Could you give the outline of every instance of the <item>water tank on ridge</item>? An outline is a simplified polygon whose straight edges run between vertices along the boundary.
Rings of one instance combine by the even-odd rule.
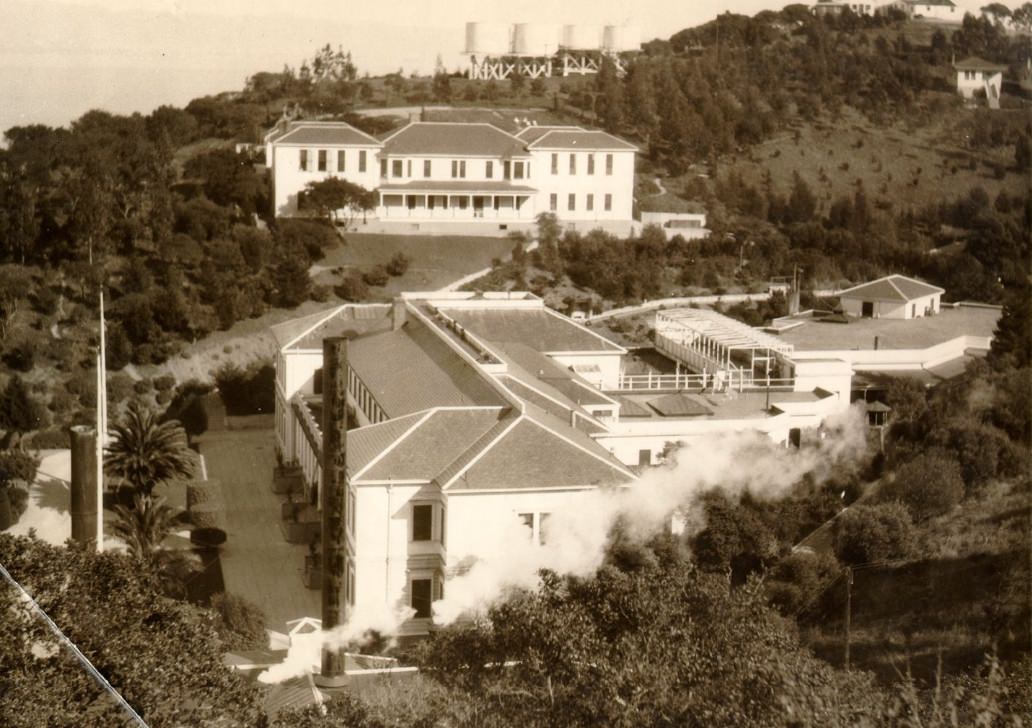
[[[513,50],[516,55],[539,57],[545,57],[554,55],[558,48],[559,42],[559,31],[558,26],[538,23],[519,23],[514,26],[513,35]]]
[[[602,30],[600,25],[567,25],[563,27],[562,46],[568,50],[599,50],[602,46]]]
[[[617,53],[640,50],[640,29],[636,26],[623,26],[609,25],[604,27],[603,38],[603,48],[608,51]]]
[[[488,22],[466,22],[466,42],[465,53],[481,56],[497,56],[508,55],[511,51],[511,39],[510,26],[504,23]]]

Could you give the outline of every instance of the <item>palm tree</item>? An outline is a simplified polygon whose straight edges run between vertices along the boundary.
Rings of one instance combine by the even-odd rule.
[[[174,527],[175,512],[165,502],[164,497],[154,498],[137,494],[134,497],[134,508],[128,508],[122,504],[114,507],[117,518],[113,525],[114,533],[128,545],[130,555],[139,560],[148,560],[160,549],[162,543]]]
[[[129,554],[157,579],[157,583],[166,596],[183,600],[187,595],[187,585],[195,574],[195,561],[186,551],[165,549],[162,544],[174,527],[177,516],[176,512],[166,504],[163,497],[154,498],[135,494],[132,509],[120,504],[113,507],[117,518],[113,525],[114,533],[128,545]]]
[[[179,422],[175,420],[159,422],[153,413],[134,403],[129,406],[126,423],[113,426],[114,439],[106,449],[105,468],[109,474],[121,477],[130,484],[136,494],[148,497],[156,485],[177,477],[187,478],[193,476],[194,460],[190,453],[186,434]]]

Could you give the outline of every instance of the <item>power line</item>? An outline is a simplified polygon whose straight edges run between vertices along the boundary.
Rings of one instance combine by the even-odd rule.
[[[128,702],[108,681],[104,676],[63,632],[38,604],[35,600],[10,574],[2,564],[0,564],[0,573],[24,598],[35,612],[39,614],[54,634],[73,654],[101,686],[105,690],[110,693],[129,715],[135,723],[143,728],[150,728],[147,724]]]

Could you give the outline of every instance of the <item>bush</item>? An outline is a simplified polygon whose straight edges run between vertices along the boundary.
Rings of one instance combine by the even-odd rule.
[[[63,414],[73,409],[76,405],[76,397],[65,389],[61,388],[55,388],[51,395],[48,407],[53,414]]]
[[[158,391],[155,396],[156,403],[160,405],[164,405],[170,403],[173,397],[172,392],[168,390]]]
[[[32,297],[32,304],[34,309],[41,314],[48,316],[55,314],[58,310],[59,294],[50,287],[43,285],[37,288]]]
[[[271,363],[256,362],[246,369],[242,369],[232,364],[226,364],[217,371],[215,377],[216,384],[226,408],[227,415],[242,416],[267,413],[272,413],[275,408],[275,370]]]
[[[395,277],[404,275],[407,271],[410,265],[411,261],[404,253],[398,252],[390,259],[386,265],[386,270],[389,275]],[[523,246],[518,246],[521,250]]]
[[[874,505],[856,505],[842,513],[835,522],[834,537],[835,552],[843,562],[854,565],[905,557],[911,551],[914,541],[913,527],[907,510],[898,502]]]
[[[176,382],[174,376],[170,374],[162,375],[154,378],[153,383],[154,388],[158,391],[165,391],[170,390],[174,387]]]
[[[28,484],[32,483],[35,479],[40,462],[37,457],[27,452],[15,449],[0,452],[0,486],[7,486],[16,481]]]
[[[133,391],[139,395],[144,395],[150,392],[152,388],[152,382],[148,379],[142,379],[137,381],[133,385]]]
[[[53,428],[38,432],[32,435],[31,440],[31,446],[35,449],[39,450],[56,449],[68,449],[70,446],[70,438],[67,430],[63,428]]]
[[[127,400],[135,390],[135,382],[128,374],[122,373],[116,373],[108,376],[108,394],[109,402],[119,403]]]
[[[367,299],[369,294],[368,287],[363,278],[355,274],[350,274],[342,280],[342,282],[333,289],[335,294],[346,301],[359,302]]]
[[[211,606],[218,616],[217,628],[228,649],[242,650],[268,647],[268,638],[265,631],[265,615],[260,607],[240,596],[223,592],[212,597]]]
[[[319,285],[312,285],[310,295],[311,300],[322,303],[328,301],[333,288],[321,284]]]
[[[31,370],[35,362],[35,345],[34,341],[26,336],[18,339],[9,343],[5,349],[2,356],[2,361],[10,368],[16,371],[27,372]]]
[[[386,285],[389,279],[388,269],[382,265],[377,265],[361,274],[363,281],[369,286],[381,287]]]
[[[950,453],[939,449],[933,449],[919,455],[898,469],[893,480],[884,484],[879,493],[879,501],[884,502],[899,502],[907,509],[914,521],[918,522],[949,512],[962,500],[965,490],[960,466]]]
[[[771,602],[784,614],[796,614],[810,604],[822,591],[825,585],[838,573],[840,566],[832,555],[820,552],[795,551],[784,558],[774,567],[766,583]]]
[[[27,489],[21,487],[13,486],[6,489],[9,502],[15,524],[27,509],[29,493]]]

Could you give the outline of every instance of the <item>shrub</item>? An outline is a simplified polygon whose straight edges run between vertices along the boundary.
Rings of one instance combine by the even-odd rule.
[[[27,509],[29,493],[27,489],[17,486],[13,486],[6,489],[9,502],[15,524]]]
[[[768,595],[772,603],[784,614],[795,614],[808,605],[819,595],[824,587],[839,570],[840,566],[834,557],[828,553],[805,551],[795,551],[784,558],[773,568],[767,581]]]
[[[156,377],[153,381],[153,386],[157,391],[162,392],[170,390],[174,387],[176,382],[174,375],[169,374]]]
[[[399,251],[390,259],[386,265],[386,271],[391,276],[401,276],[405,274],[410,266],[411,260],[403,253]],[[523,246],[519,246],[521,250]]]
[[[16,371],[27,372],[31,370],[35,362],[35,344],[33,339],[26,336],[17,339],[9,343],[5,349],[2,356],[2,360],[7,366]]]
[[[58,414],[62,414],[67,412],[76,406],[76,397],[64,388],[55,388],[51,394],[48,406],[51,412]]]
[[[0,452],[0,486],[8,486],[14,481],[20,481],[26,484],[32,483],[35,479],[40,460],[35,456],[22,450],[15,449]]]
[[[70,438],[67,430],[63,428],[53,428],[38,432],[32,435],[31,440],[31,446],[35,449],[39,450],[56,449],[68,449],[70,446]]]
[[[334,287],[334,293],[341,298],[347,301],[358,302],[367,299],[369,294],[368,287],[363,278],[355,274],[350,274],[344,278],[340,284]]]
[[[240,596],[223,592],[212,597],[211,606],[218,616],[217,629],[229,649],[259,649],[267,646],[268,638],[265,632],[265,615],[260,607]]]
[[[173,396],[171,391],[167,390],[163,391],[158,391],[155,396],[155,400],[159,405],[163,405],[167,404],[171,401]]]
[[[919,455],[899,468],[893,480],[884,484],[879,493],[879,500],[883,502],[899,502],[907,509],[913,519],[918,522],[951,511],[964,497],[964,484],[960,466],[950,453],[936,448]]]
[[[312,285],[310,295],[311,300],[322,303],[328,301],[333,288],[328,286],[319,284],[321,285]]]
[[[33,307],[38,312],[46,316],[54,315],[57,312],[59,300],[59,294],[49,287],[41,284],[36,290],[31,298]]]
[[[904,557],[910,552],[914,540],[913,527],[907,510],[899,503],[887,503],[875,505],[856,505],[842,513],[835,522],[834,537],[835,552],[843,562],[853,565]]]
[[[118,403],[127,400],[134,391],[135,387],[135,382],[128,374],[122,373],[116,373],[108,376],[108,397],[110,402]]]
[[[152,382],[148,379],[142,379],[137,381],[133,385],[133,391],[140,396],[148,393],[152,390]]]
[[[227,415],[242,416],[273,412],[275,407],[275,371],[271,363],[256,362],[246,369],[242,369],[232,364],[226,364],[216,372],[215,379],[218,390],[226,406]]]
[[[0,488],[0,531],[6,530],[15,524],[17,519],[14,514],[8,493],[9,488]]]
[[[388,269],[382,265],[378,265],[362,273],[362,280],[369,286],[381,287],[386,285],[389,279]]]

